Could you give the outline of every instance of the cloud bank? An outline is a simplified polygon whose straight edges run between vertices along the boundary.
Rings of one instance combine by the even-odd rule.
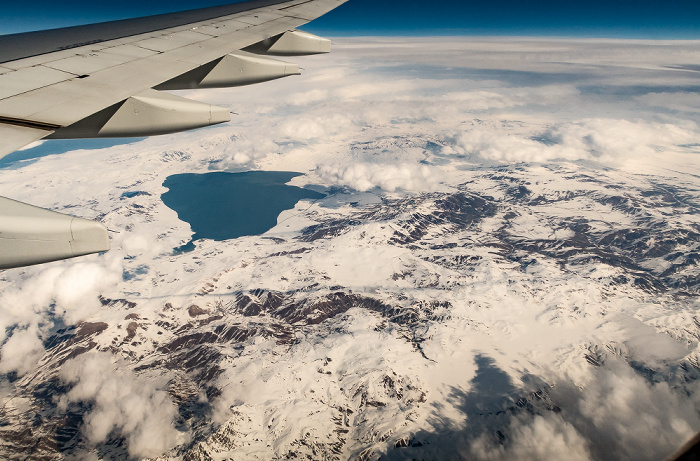
[[[633,121],[616,119],[587,119],[579,121],[555,124],[542,131],[504,132],[503,126],[479,125],[457,134],[455,138],[456,151],[487,160],[509,163],[532,162],[543,162],[557,160],[590,160],[613,166],[618,166],[627,162],[638,162],[652,159],[667,151],[676,151],[686,145],[700,142],[700,130],[694,122],[685,122],[681,124],[657,123],[638,120]]]
[[[4,344],[0,350],[0,373],[5,373],[16,372],[20,377],[35,368],[37,363],[45,353],[42,341],[39,337],[40,333],[36,325],[32,325],[24,329],[17,328],[9,339]]]
[[[595,370],[590,376],[590,380],[582,389],[563,376],[550,393],[561,412],[514,416],[502,431],[506,438],[505,444],[489,432],[467,442],[470,454],[477,460],[519,459],[530,460],[564,459],[585,460],[650,460],[666,459],[700,429],[700,419],[694,405],[688,403],[678,391],[672,389],[664,382],[651,384],[637,374],[623,361],[613,360],[604,368]]]
[[[266,427],[270,441],[282,440],[278,428],[286,430],[285,446],[299,448],[300,420],[317,429],[319,444],[338,439],[330,418],[352,405],[357,425],[346,411],[349,445],[392,450],[397,432],[425,422],[424,404],[414,414],[390,399],[393,370],[402,372],[418,398],[443,406],[438,387],[448,380],[467,382],[472,340],[480,348],[496,348],[513,369],[546,370],[555,365],[579,370],[581,374],[560,379],[551,394],[563,411],[517,415],[504,421],[505,443],[495,442],[489,433],[478,436],[462,452],[478,459],[607,459],[662,458],[699,427],[694,387],[686,386],[689,398],[667,382],[650,383],[624,366],[587,372],[580,353],[566,353],[593,334],[608,342],[621,332],[602,329],[596,317],[638,303],[657,326],[692,339],[678,347],[697,350],[692,321],[697,305],[689,305],[682,322],[666,312],[681,306],[678,300],[646,293],[629,283],[609,284],[622,270],[592,261],[591,272],[561,271],[559,263],[540,254],[528,261],[499,243],[499,231],[576,245],[579,232],[559,225],[588,213],[591,225],[622,232],[639,226],[634,215],[580,197],[593,189],[606,196],[639,193],[657,179],[647,165],[658,164],[672,172],[680,204],[687,210],[696,198],[700,112],[696,104],[697,73],[667,68],[697,56],[697,45],[583,41],[412,39],[343,39],[331,56],[299,58],[309,70],[306,76],[240,89],[191,92],[191,96],[230,106],[238,115],[231,124],[96,150],[43,158],[1,175],[3,194],[57,209],[79,210],[104,217],[121,252],[2,274],[0,298],[0,373],[15,372],[25,380],[0,382],[10,395],[34,398],[23,385],[46,357],[42,345],[56,322],[104,321],[122,336],[96,335],[97,347],[133,358],[134,363],[116,362],[109,354],[86,354],[64,364],[59,376],[71,389],[59,399],[64,409],[85,401],[84,438],[94,446],[115,435],[124,437],[132,456],[156,456],[183,442],[174,405],[159,386],[129,370],[139,362],[162,356],[158,348],[195,328],[202,332],[219,327],[191,316],[183,307],[195,304],[213,313],[217,303],[237,303],[234,293],[271,286],[309,300],[308,286],[341,290],[353,281],[346,269],[356,254],[382,277],[353,266],[358,276],[372,279],[373,290],[355,289],[355,293],[422,316],[426,308],[425,331],[396,326],[374,311],[366,315],[377,321],[348,334],[340,318],[325,323],[346,342],[352,359],[327,361],[339,345],[334,343],[300,359],[294,353],[315,324],[282,346],[270,337],[269,353],[278,365],[262,378],[256,367],[272,363],[253,355],[242,398],[234,380],[241,371],[241,353],[251,353],[248,343],[221,342],[211,347],[227,355],[221,365],[233,384],[225,389],[221,415],[230,416],[233,402],[252,416],[251,444]],[[172,255],[172,249],[188,239],[192,230],[159,200],[164,179],[172,174],[213,170],[296,170],[325,185],[372,192],[379,201],[386,192],[425,193],[444,187],[491,197],[516,217],[485,219],[455,238],[438,232],[394,258],[396,245],[386,242],[394,227],[372,222],[336,236],[333,226],[319,240],[298,246],[294,229],[343,220],[366,205],[344,207],[342,193],[328,209],[322,200],[285,222],[293,225],[283,239],[254,237],[226,242],[206,242],[189,254]],[[639,330],[628,335],[639,340],[637,360],[649,367],[680,364],[684,357]],[[359,369],[354,350],[363,343],[368,356],[387,361],[386,329],[397,335],[392,366],[381,363],[371,375]],[[298,393],[283,408],[261,395],[255,407],[250,402],[263,383],[284,397],[293,381]],[[542,204],[527,206],[501,197],[521,186],[542,197]],[[655,218],[694,226],[692,212],[664,206]],[[370,390],[364,397],[336,387],[338,375]],[[226,310],[227,320],[261,329],[266,317],[243,318]],[[632,164],[645,175],[626,176],[614,168]],[[98,294],[129,301],[101,307]],[[361,339],[360,332],[376,332],[374,343]],[[417,210],[415,226],[430,225]],[[289,418],[271,421],[272,408]],[[291,364],[301,370],[285,382]],[[154,365],[154,373],[171,373],[164,366]],[[363,251],[370,238],[377,251]],[[413,350],[419,343],[428,360]],[[550,302],[550,310],[533,312]]]
[[[187,437],[175,429],[174,423],[178,416],[177,409],[166,392],[157,389],[153,383],[137,377],[118,363],[114,362],[111,355],[106,353],[87,353],[64,364],[58,374],[62,382],[72,386],[71,390],[60,398],[59,406],[65,410],[73,402],[87,402],[92,404],[92,408],[84,417],[82,430],[90,444],[98,444],[106,441],[109,436],[115,433],[125,438],[129,454],[135,457],[155,457],[186,441]]]
[[[0,353],[0,373],[16,372],[21,376],[33,369],[44,353],[42,341],[58,317],[67,325],[74,325],[98,314],[101,306],[98,296],[105,290],[112,287],[121,280],[122,270],[122,256],[117,252],[105,257],[91,257],[92,261],[56,263],[45,269],[28,269],[36,275],[24,278],[16,277],[13,286],[4,289],[0,295],[0,343],[4,341]]]
[[[348,166],[340,166],[322,165],[316,168],[316,172],[325,183],[334,186],[346,186],[359,191],[367,191],[374,188],[378,188],[390,192],[399,190],[416,191],[424,191],[433,189],[437,183],[437,178],[433,170],[427,166],[406,164],[400,165],[363,163],[358,163]]]
[[[495,443],[491,437],[484,435],[470,442],[468,452],[473,460],[495,461],[509,459],[516,459],[526,461],[539,461],[561,459],[576,461],[587,461],[592,460],[587,442],[572,425],[558,416],[543,417],[538,415],[530,420],[515,418],[504,431],[510,437],[509,444],[505,446]]]

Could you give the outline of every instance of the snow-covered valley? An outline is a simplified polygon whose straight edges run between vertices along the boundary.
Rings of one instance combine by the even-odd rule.
[[[187,96],[229,106],[240,115],[224,126],[97,149],[81,149],[14,163],[0,171],[0,195],[99,220],[113,232],[110,253],[0,273],[0,440],[0,456],[19,459],[366,459],[663,459],[700,429],[700,186],[700,115],[696,71],[683,68],[697,61],[697,42],[571,41],[498,39],[354,39],[339,39],[331,56],[303,58],[304,76],[246,88],[189,92]],[[161,201],[165,179],[176,174],[251,170],[300,172],[290,184],[326,193],[325,199],[301,201],[278,217],[276,226],[263,234],[222,241],[197,240],[193,252],[172,253],[191,239],[192,229]]]

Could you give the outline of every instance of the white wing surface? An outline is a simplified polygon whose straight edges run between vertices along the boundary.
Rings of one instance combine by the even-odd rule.
[[[160,90],[227,87],[251,84],[300,73],[297,65],[268,57],[304,55],[330,52],[330,41],[295,29],[343,4],[346,0],[256,0],[246,2],[169,14],[59,29],[0,36],[0,158],[38,139],[148,136],[186,130],[229,121],[230,115],[227,109],[175,96]],[[43,238],[37,238],[36,208],[0,199],[0,269],[59,259]],[[94,252],[109,250],[106,230],[102,227],[102,234],[92,231],[87,238],[96,238],[95,242],[82,242]],[[59,236],[50,226],[62,220],[44,219],[46,233]],[[24,216],[31,232],[21,233]]]

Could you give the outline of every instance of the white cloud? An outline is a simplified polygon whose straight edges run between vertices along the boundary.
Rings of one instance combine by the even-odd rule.
[[[525,104],[525,101],[519,100],[500,93],[488,91],[473,91],[471,92],[460,92],[448,93],[443,96],[444,100],[449,103],[458,104],[464,111],[482,111],[492,109],[498,109],[514,107]]]
[[[343,67],[330,67],[332,68],[314,69],[314,75],[305,79],[306,81],[311,82],[317,83],[322,82],[331,82],[331,83],[344,81],[348,76],[350,69]]]
[[[43,343],[39,337],[38,327],[34,326],[19,331],[15,330],[13,334],[5,343],[0,351],[0,373],[16,372],[20,377],[35,368],[37,363],[44,353]]]
[[[161,243],[154,239],[152,234],[138,233],[132,231],[125,234],[120,243],[125,255],[130,256],[144,255],[155,256],[165,249]]]
[[[294,105],[306,105],[319,102],[327,99],[328,95],[328,90],[322,89],[315,89],[305,92],[301,93],[297,93],[290,95],[287,99],[288,103]]]
[[[564,159],[575,160],[583,158],[587,153],[558,147],[546,146],[529,138],[517,134],[505,133],[500,129],[492,127],[478,127],[457,136],[456,147],[468,154],[485,159],[506,162],[541,162],[556,159]]]
[[[117,252],[112,255],[114,261],[112,267],[106,267],[98,263],[80,263],[72,265],[60,273],[54,280],[52,296],[56,303],[56,311],[64,320],[68,324],[74,324],[85,319],[94,314],[95,310],[100,307],[98,297],[101,292],[121,280],[121,259]]]
[[[93,315],[100,306],[98,296],[102,290],[112,286],[121,279],[121,256],[117,251],[101,257],[93,257],[80,262],[55,263],[42,270],[31,271],[29,277],[18,277],[13,287],[5,289],[0,295],[0,340],[4,340],[6,328],[16,325],[24,326],[39,324],[42,320],[46,322],[45,315],[54,303],[54,313],[63,318],[66,324],[74,324]]]
[[[559,159],[572,160],[592,160],[613,165],[617,165],[629,161],[636,162],[661,155],[665,152],[678,150],[679,146],[684,144],[700,142],[700,131],[694,123],[665,124],[645,121],[633,121],[621,119],[586,119],[579,121],[555,124],[543,132],[504,130],[501,126],[491,125],[478,125],[458,135],[455,143],[462,151],[485,159],[507,162],[541,162]]]
[[[592,381],[579,394],[569,395],[575,399],[566,403],[577,409],[575,414],[564,416],[593,442],[601,457],[605,459],[663,459],[671,454],[700,429],[700,419],[694,406],[671,389],[667,383],[663,382],[651,385],[635,373],[625,364],[611,362],[610,369],[594,373]]]
[[[283,123],[280,128],[280,134],[291,139],[304,140],[304,141],[324,137],[326,134],[326,130],[320,121],[307,118],[294,118]]]
[[[224,152],[222,162],[216,166],[217,169],[221,167],[225,168],[236,168],[280,151],[280,147],[274,142],[270,138],[265,132],[257,132],[253,131],[248,134],[242,135],[237,135],[230,138],[222,148]]]
[[[121,369],[114,362],[111,355],[106,353],[87,353],[64,364],[59,373],[62,382],[73,385],[70,391],[60,398],[59,406],[64,409],[72,402],[88,401],[93,403],[93,407],[84,417],[83,432],[91,444],[98,444],[107,440],[108,436],[115,431],[126,439],[129,455],[139,457],[152,457],[160,455],[186,440],[186,436],[175,429],[174,422],[178,415],[176,408],[166,392],[156,389],[153,383],[139,378],[129,371]]]
[[[392,80],[378,83],[374,82],[358,83],[344,86],[335,90],[335,94],[342,99],[356,99],[370,96],[385,95],[389,94],[392,95],[409,93],[421,86],[418,81],[408,80]]]
[[[566,460],[573,461],[586,461],[592,459],[588,449],[586,440],[579,434],[573,426],[557,415],[548,417],[536,416],[531,420],[514,419],[506,431],[511,439],[507,446],[496,444],[485,434],[470,443],[469,451],[474,460],[495,460],[516,459],[524,461]]]
[[[322,116],[309,116],[291,117],[280,123],[278,130],[278,134],[291,140],[307,141],[318,140],[327,141],[331,135],[343,134],[352,129],[353,123],[349,118],[342,114],[335,112]]]
[[[366,191],[376,187],[391,192],[401,189],[410,191],[423,190],[431,190],[438,182],[433,170],[427,166],[406,164],[401,165],[362,163],[358,163],[347,166],[340,166],[322,165],[316,168],[316,172],[324,182],[331,185],[346,186],[359,191]]]
[[[557,142],[563,151],[573,150],[583,153],[587,153],[589,158],[596,158],[605,162],[617,162],[629,159],[638,160],[654,156],[668,150],[676,150],[678,145],[700,141],[700,132],[694,123],[677,124],[608,119],[590,119],[577,122],[554,126],[547,135]]]
[[[531,460],[566,459],[577,460],[597,459],[606,460],[648,460],[665,459],[693,436],[700,427],[700,420],[694,407],[665,382],[651,384],[633,372],[627,364],[621,361],[610,361],[605,368],[597,368],[591,373],[589,382],[580,389],[565,377],[550,392],[556,404],[561,408],[561,412],[538,415],[524,415],[513,417],[507,427],[500,429],[506,438],[504,443],[495,440],[492,433],[485,433],[467,443],[471,455],[478,460],[516,459]]]
[[[697,113],[700,109],[700,95],[696,92],[664,92],[662,93],[650,93],[645,95],[639,96],[634,99],[642,105],[649,106],[663,110],[681,111],[688,112],[693,112]]]

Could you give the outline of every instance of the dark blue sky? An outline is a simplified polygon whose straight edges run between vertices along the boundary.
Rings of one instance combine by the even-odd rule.
[[[595,0],[581,1],[523,0],[432,0],[405,0],[399,1],[351,0],[338,9],[306,26],[305,31],[332,35],[536,35],[659,38],[700,38],[700,0]],[[0,9],[0,33],[9,33],[154,14],[228,3],[228,0],[153,0],[149,1],[123,0],[116,2],[102,3],[67,0],[60,2],[39,0],[34,2],[6,2]]]

